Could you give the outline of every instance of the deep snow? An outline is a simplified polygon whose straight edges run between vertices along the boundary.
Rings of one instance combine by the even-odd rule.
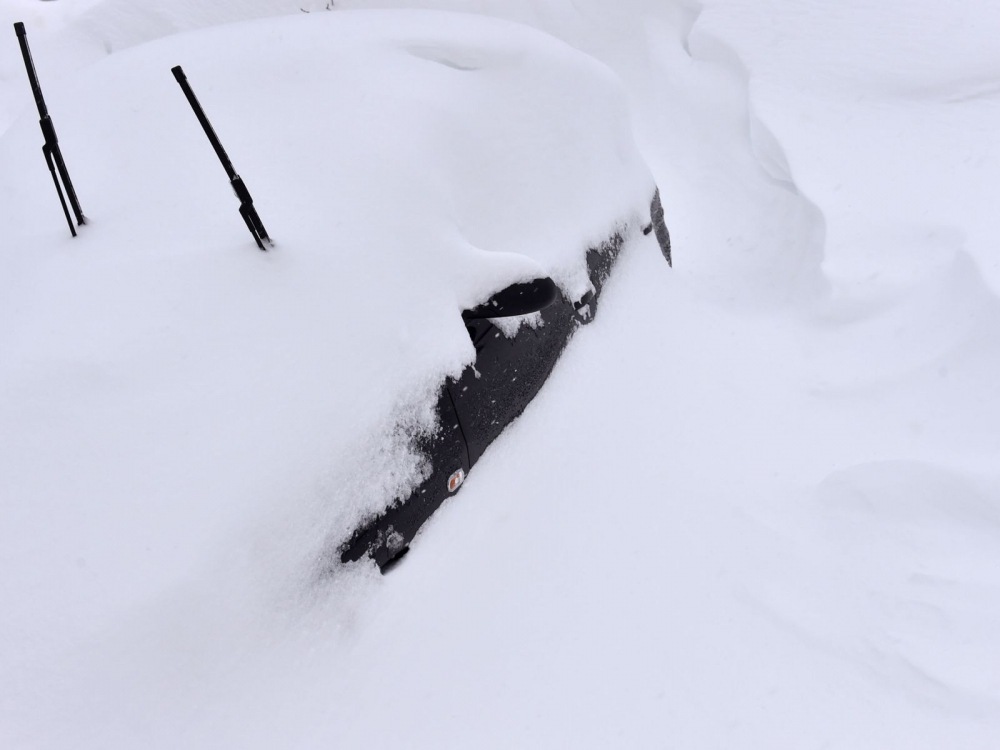
[[[4,641],[21,666],[0,683],[0,737],[15,747],[344,746],[348,745],[935,748],[993,748],[1000,733],[998,662],[1000,386],[995,200],[998,58],[987,38],[997,12],[989,5],[824,3],[816,0],[690,4],[631,2],[460,3],[407,2],[407,6],[465,6],[538,26],[611,65],[629,92],[636,138],[661,190],[676,248],[671,273],[648,238],[629,246],[594,324],[575,340],[539,398],[478,465],[460,494],[435,516],[402,566],[386,579],[356,568],[322,584],[293,578],[295,549],[324,514],[315,503],[290,504],[285,513],[250,517],[169,592],[149,586],[144,604],[81,637],[77,613],[60,597],[18,597],[4,621],[39,625]],[[5,534],[21,534],[34,557],[4,555],[4,580],[20,592],[32,589],[31,558],[73,557],[30,530],[63,520],[4,497]],[[193,545],[204,519],[184,510],[155,539]],[[54,618],[77,639],[70,654],[53,651],[42,626]],[[82,555],[52,571],[62,585],[94,564]],[[134,555],[108,559],[105,569],[127,577]],[[127,25],[110,0],[90,13]],[[112,592],[122,581],[108,572],[92,582]],[[39,178],[39,198],[51,210],[51,188]],[[120,534],[141,553],[143,543],[125,526]],[[190,151],[208,150],[193,133]]]

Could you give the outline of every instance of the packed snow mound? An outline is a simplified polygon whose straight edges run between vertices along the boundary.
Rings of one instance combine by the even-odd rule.
[[[107,225],[77,171],[76,127],[63,114],[59,77],[138,41],[250,15],[334,16],[377,5],[462,9],[529,23],[600,59],[622,79],[631,104],[636,139],[665,201],[679,262],[669,270],[650,236],[631,243],[602,293],[601,314],[570,346],[541,393],[476,467],[457,498],[431,519],[405,563],[385,578],[366,567],[304,585],[309,554],[345,498],[359,496],[392,462],[393,446],[368,427],[390,408],[372,386],[367,404],[343,404],[325,391],[288,402],[288,419],[360,436],[348,449],[314,429],[315,448],[277,433],[248,457],[269,462],[276,480],[228,506],[178,501],[175,508],[103,502],[85,482],[75,504],[0,497],[0,748],[315,748],[385,746],[776,748],[996,750],[1000,730],[1000,474],[1000,254],[996,254],[1000,46],[991,43],[1000,5],[982,0],[874,4],[858,0],[342,0],[327,14],[325,0],[1,0],[27,22],[40,72],[93,228],[70,244],[39,154],[37,127],[29,122],[32,192],[61,251],[41,253],[69,277],[77,250]],[[277,223],[250,154],[234,144],[246,122],[231,124],[187,59],[183,63],[280,244],[272,257],[255,252],[206,143],[190,119],[179,154],[204,161],[227,245],[222,262],[271,263],[292,283],[287,230]],[[8,23],[8,46],[0,45],[0,118],[31,102]],[[237,417],[257,433],[290,392],[279,381]],[[173,455],[140,457],[135,449],[94,467],[119,476],[119,462],[140,460],[172,482]],[[108,383],[103,371],[74,367],[65,382]],[[259,386],[253,369],[217,392],[235,388]],[[68,414],[33,390],[36,409]],[[120,417],[111,412],[93,426],[98,437]],[[3,248],[9,271],[25,244]],[[295,454],[300,481],[279,470]],[[398,347],[397,322],[379,334]],[[246,487],[266,471],[248,463]],[[316,466],[342,467],[313,480]]]
[[[0,139],[0,223],[8,233],[0,252],[0,424],[0,550],[20,571],[0,579],[0,597],[24,606],[3,620],[1,667],[26,656],[19,645],[29,630],[46,644],[60,643],[58,613],[73,612],[76,638],[195,572],[230,537],[268,517],[271,537],[286,517],[295,519],[275,547],[304,558],[362,514],[411,487],[422,470],[402,440],[393,441],[394,425],[429,426],[436,387],[475,359],[460,313],[510,283],[551,274],[570,296],[586,292],[585,250],[647,211],[655,186],[632,141],[625,102],[614,77],[603,65],[541,33],[500,21],[446,14],[325,13],[223,27],[161,41],[108,57],[72,83],[44,89],[88,224],[71,240],[41,155],[35,112],[28,112]],[[276,243],[266,254],[255,249],[225,175],[169,70],[181,63]],[[280,578],[289,568],[278,563],[261,575]]]

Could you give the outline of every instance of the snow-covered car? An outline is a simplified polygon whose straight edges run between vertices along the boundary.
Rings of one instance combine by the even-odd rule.
[[[551,38],[514,24],[448,13],[324,13],[210,29],[120,52],[86,70],[71,86],[46,92],[88,222],[73,240],[65,228],[41,157],[35,113],[26,113],[0,140],[0,219],[7,230],[0,283],[0,395],[3,419],[0,488],[21,507],[43,504],[64,521],[45,532],[69,556],[84,545],[109,567],[122,559],[166,580],[219,536],[267,514],[291,514],[304,505],[326,507],[310,540],[321,568],[370,556],[382,569],[400,556],[432,512],[461,485],[484,452],[539,391],[574,332],[592,319],[616,259],[638,236],[654,231],[669,262],[669,240],[654,183],[633,142],[624,96],[607,68]],[[180,63],[249,189],[275,243],[260,253],[247,235],[225,177],[169,71]],[[40,561],[38,575],[60,577],[60,559]],[[36,48],[36,63],[44,86],[45,49]]]
[[[427,461],[429,476],[405,498],[393,504],[372,520],[362,524],[342,550],[342,562],[356,561],[367,553],[383,569],[404,555],[420,527],[449,495],[459,490],[470,470],[507,425],[517,418],[543,385],[574,332],[594,319],[601,290],[609,277],[625,240],[624,233],[617,233],[604,242],[586,251],[587,273],[593,287],[578,299],[569,299],[547,278],[514,284],[462,315],[476,351],[476,361],[465,369],[458,378],[447,377],[437,402],[440,427],[417,442]],[[654,231],[665,257],[670,261],[670,242],[658,193],[651,201],[650,219],[643,231],[647,234]],[[536,314],[529,324],[509,327],[504,319]]]

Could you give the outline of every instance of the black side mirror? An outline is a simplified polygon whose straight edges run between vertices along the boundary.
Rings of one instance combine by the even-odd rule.
[[[556,300],[558,290],[551,278],[543,277],[532,281],[513,284],[490,297],[487,301],[471,310],[463,311],[462,316],[464,320],[470,320],[516,316],[537,312]]]

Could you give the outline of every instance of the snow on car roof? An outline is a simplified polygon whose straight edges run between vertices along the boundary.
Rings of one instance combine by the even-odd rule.
[[[331,508],[324,532],[412,483],[419,469],[408,449],[391,438],[398,420],[427,423],[436,385],[475,359],[459,313],[510,283],[549,273],[569,295],[585,291],[584,250],[648,207],[653,182],[633,143],[624,99],[613,76],[602,65],[543,34],[500,21],[448,13],[325,13],[244,23],[173,37],[112,55],[65,85],[47,88],[46,49],[32,50],[63,150],[89,224],[71,240],[42,157],[35,112],[27,112],[0,140],[0,263],[0,494],[33,511],[0,530],[0,548],[30,563],[26,590],[6,594],[62,600],[85,623],[186,574],[212,554],[216,540],[267,515],[292,516],[303,506]],[[267,254],[255,249],[219,164],[170,72],[181,63],[276,244]],[[87,572],[65,573],[75,559],[87,559]]]

